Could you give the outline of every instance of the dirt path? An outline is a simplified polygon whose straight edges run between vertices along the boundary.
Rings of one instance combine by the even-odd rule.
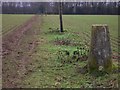
[[[24,32],[28,30],[32,27],[33,23],[35,23],[37,19],[38,16],[35,16],[33,17],[25,23],[19,28],[13,32],[12,32],[4,37],[3,38],[2,49],[3,47],[3,54],[6,53],[8,54],[9,52],[7,51],[12,51],[11,48],[13,49],[12,46],[15,45],[13,46],[18,46],[19,45],[19,41],[22,39],[20,39],[24,33]]]
[[[37,24],[39,22],[38,19],[39,21],[39,16],[33,16],[32,18],[25,23],[19,28],[13,32],[12,32],[8,34],[4,36],[6,37],[3,37],[2,47],[3,49],[2,54],[3,58],[2,56],[3,69],[2,67],[3,74],[2,77],[3,75],[3,88],[13,88],[20,87],[20,82],[26,73],[27,71],[26,67],[30,60],[30,56],[33,52],[36,45],[37,45],[37,41],[34,36],[37,34],[36,30],[34,30],[34,28]],[[24,42],[25,38],[30,38],[28,37],[32,38],[29,40],[29,39],[26,41],[27,43]],[[23,44],[25,47],[26,48],[21,48],[22,46]],[[20,59],[21,60],[17,60],[18,56]],[[29,54],[24,54],[24,53],[28,53]],[[30,44],[27,44],[28,43]]]

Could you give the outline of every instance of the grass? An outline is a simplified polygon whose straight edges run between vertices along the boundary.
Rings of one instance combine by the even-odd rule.
[[[118,73],[107,74],[103,74],[100,72],[98,76],[95,76],[88,73],[83,74],[80,72],[80,68],[86,66],[87,62],[88,61],[80,61],[71,63],[67,63],[63,64],[57,59],[57,51],[62,50],[68,50],[71,54],[75,49],[76,51],[77,46],[65,45],[57,45],[53,42],[58,38],[61,39],[61,38],[78,41],[85,44],[86,40],[88,44],[90,44],[91,30],[92,23],[93,24],[108,24],[110,31],[111,37],[114,38],[118,38],[118,24],[117,19],[118,21],[118,16],[113,16],[107,15],[102,16],[102,15],[75,15],[64,15],[63,18],[64,28],[67,32],[62,33],[64,34],[56,33],[49,33],[51,27],[53,29],[59,28],[59,17],[56,15],[48,15],[46,16],[40,16],[38,24],[36,25],[37,27],[32,28],[32,30],[36,30],[40,31],[35,35],[35,39],[39,42],[36,48],[35,47],[35,51],[31,56],[31,60],[30,58],[32,64],[28,64],[27,66],[28,68],[32,68],[32,72],[28,73],[20,84],[24,87],[29,88],[114,88],[118,87]],[[25,49],[24,43],[26,46],[25,42],[30,41],[28,38],[32,39],[29,35],[29,38],[25,36],[21,44],[23,43],[23,44],[20,48],[25,50],[22,51],[26,52]],[[114,45],[115,40],[111,40],[112,42],[112,50],[116,50],[112,53],[117,52],[117,45]],[[114,62],[116,68],[117,64],[116,61],[112,61]],[[21,16],[22,19],[25,16]],[[18,17],[17,14],[16,17]]]
[[[113,88],[118,86],[117,79],[118,74],[113,74],[107,75],[109,74],[94,76],[90,75],[89,73],[83,74],[80,73],[80,67],[84,67],[87,63],[87,61],[83,61],[75,62],[71,64],[65,63],[67,64],[62,64],[57,60],[56,56],[56,52],[59,50],[68,50],[71,52],[75,50],[76,50],[76,46],[55,45],[53,42],[56,38],[68,38],[72,40],[74,38],[79,41],[83,42],[85,37],[86,36],[82,33],[84,32],[91,33],[91,28],[92,24],[97,24],[95,23],[102,24],[108,24],[109,28],[110,28],[110,32],[112,36],[117,38],[118,27],[117,18],[118,20],[117,16],[81,16],[77,15],[73,16],[71,15],[67,16],[65,15],[63,16],[64,24],[64,29],[66,29],[68,31],[63,34],[47,33],[50,31],[49,28],[53,28],[54,29],[59,28],[59,17],[56,15],[49,15],[42,17],[43,21],[40,33],[41,34],[37,36],[40,40],[41,42],[41,38],[43,41],[44,42],[37,47],[36,46],[37,53],[33,54],[33,64],[35,67],[36,68],[32,71],[35,72],[31,74],[27,77],[26,77],[24,81],[25,87],[31,87],[36,88],[34,87],[45,88],[56,88],[54,87],[61,88],[104,88],[108,88],[112,87]],[[73,32],[79,33],[81,34],[77,35]],[[87,38],[87,39],[90,43],[89,38]]]

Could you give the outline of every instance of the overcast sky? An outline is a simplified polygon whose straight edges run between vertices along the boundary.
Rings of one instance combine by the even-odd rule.
[[[5,2],[57,2],[61,1],[70,2],[81,2],[79,1],[88,2],[106,2],[104,1],[109,2],[118,2],[120,0],[0,0],[0,1]]]

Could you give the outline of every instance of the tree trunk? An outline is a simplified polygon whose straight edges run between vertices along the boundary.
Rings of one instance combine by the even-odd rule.
[[[93,25],[92,28],[92,34],[91,45],[89,58],[88,63],[89,68],[90,72],[95,70],[99,70],[99,67],[102,66],[106,72],[110,72],[112,69],[112,65],[111,54],[112,54],[111,50],[110,39],[108,27],[107,25]]]
[[[63,27],[62,14],[62,2],[59,2],[59,12],[60,24],[60,32],[63,32]]]

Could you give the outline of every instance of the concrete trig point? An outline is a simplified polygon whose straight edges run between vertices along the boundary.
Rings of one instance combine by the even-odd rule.
[[[99,70],[99,67],[102,66],[106,72],[110,72],[112,69],[112,63],[111,56],[112,52],[111,51],[110,38],[108,26],[105,24],[96,24],[92,25],[92,32],[91,36],[92,34],[91,42],[90,53],[88,63],[89,70],[90,72],[94,71]]]

